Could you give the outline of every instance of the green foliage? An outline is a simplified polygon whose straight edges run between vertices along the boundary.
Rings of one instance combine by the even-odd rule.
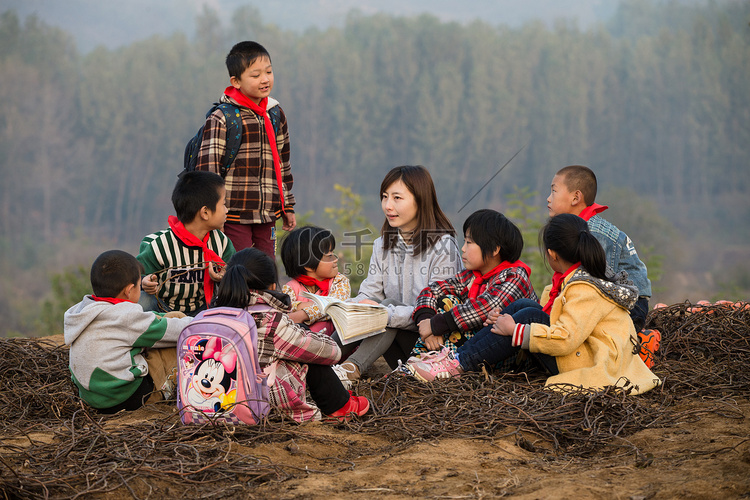
[[[324,212],[335,224],[334,234],[338,243],[339,270],[349,278],[352,287],[353,295],[356,295],[359,286],[366,276],[372,251],[372,243],[379,233],[362,214],[362,205],[361,196],[353,192],[351,188],[335,184],[334,189],[340,193],[340,205],[336,207],[325,207]]]
[[[68,268],[61,273],[53,275],[51,279],[52,299],[44,301],[37,325],[38,334],[42,336],[63,333],[63,318],[65,311],[81,300],[84,295],[92,293],[88,271],[82,266]]]
[[[750,2],[717,2],[691,6],[652,0],[626,0],[608,28],[581,31],[571,24],[528,23],[520,28],[496,27],[479,21],[468,25],[445,23],[430,15],[407,18],[351,14],[341,28],[286,33],[264,22],[257,9],[246,6],[227,16],[206,9],[198,19],[195,39],[179,34],[152,37],[115,50],[101,47],[81,57],[75,50],[72,36],[30,17],[22,21],[11,11],[0,14],[0,162],[0,233],[3,237],[0,269],[10,270],[0,292],[12,291],[17,268],[34,274],[34,291],[46,286],[44,272],[71,263],[49,249],[72,233],[134,250],[143,235],[163,226],[171,210],[170,193],[181,166],[183,147],[227,84],[224,54],[238,39],[260,39],[273,55],[275,75],[274,97],[280,101],[289,122],[296,193],[304,189],[307,214],[321,213],[331,202],[331,186],[338,182],[343,205],[325,213],[337,224],[343,263],[356,287],[366,274],[369,245],[377,233],[363,213],[377,211],[377,189],[387,168],[401,164],[425,164],[433,175],[445,211],[452,214],[523,144],[529,144],[510,166],[514,184],[528,189],[520,193],[509,184],[482,191],[476,205],[490,206],[511,195],[514,218],[523,228],[535,287],[547,282],[549,274],[534,251],[541,214],[527,210],[533,191],[547,188],[552,172],[570,162],[582,162],[594,168],[602,184],[625,188],[639,197],[611,209],[635,243],[653,281],[664,281],[682,271],[696,271],[702,266],[691,244],[700,239],[692,223],[697,215],[715,242],[748,245],[746,226],[750,180],[750,118],[750,45],[747,24]],[[34,328],[13,323],[14,332]],[[720,282],[730,270],[716,270]],[[29,294],[41,301],[48,294]]]
[[[524,248],[520,259],[532,269],[531,280],[538,297],[540,296],[545,286],[551,282],[551,274],[540,249],[538,235],[544,223],[544,216],[537,205],[533,203],[533,198],[538,195],[527,187],[521,188],[514,186],[514,191],[506,197],[508,207],[504,215],[517,225],[521,231],[524,241]]]
[[[722,300],[745,301],[750,301],[750,272],[746,265],[740,265],[730,270],[726,278],[719,283],[717,292],[712,295],[712,301]]]
[[[658,293],[664,290],[664,288],[658,285],[663,276],[663,269],[665,257],[664,253],[658,253],[654,245],[645,245],[640,247],[639,251],[639,255],[646,266],[648,271],[648,277],[652,284],[652,294]]]
[[[276,246],[275,250],[276,260],[276,264],[280,274],[284,272],[283,264],[281,263],[280,252],[281,245],[288,232],[282,229],[284,219],[278,218],[275,225],[276,233]],[[295,213],[296,219],[296,227],[299,227],[312,224],[311,220],[314,214],[314,211],[308,211],[304,213]]]
[[[669,256],[670,264],[678,269],[685,264],[682,249],[684,245],[684,237],[661,213],[654,201],[647,199],[630,189],[626,188],[612,188],[604,190],[602,194],[597,196],[597,201],[611,208],[602,215],[628,235],[634,243],[640,259],[646,264],[649,278],[652,284],[652,294],[663,292],[668,284],[660,284],[661,279],[664,275],[665,257]]]

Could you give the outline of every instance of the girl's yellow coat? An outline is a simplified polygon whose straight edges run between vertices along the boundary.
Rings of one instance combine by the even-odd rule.
[[[633,350],[637,337],[632,321],[627,310],[589,281],[570,280],[578,275],[577,271],[566,279],[560,294],[555,300],[550,313],[550,325],[531,324],[530,351],[544,353],[556,357],[559,374],[548,379],[546,384],[567,384],[587,388],[601,388],[612,385],[632,389],[633,394],[643,393],[657,386],[660,382]],[[551,286],[545,288],[540,303],[546,304]]]

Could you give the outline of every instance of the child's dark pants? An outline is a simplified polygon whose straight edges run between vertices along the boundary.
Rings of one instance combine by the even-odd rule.
[[[480,365],[485,364],[492,366],[517,355],[521,348],[512,346],[512,337],[493,333],[491,325],[481,329],[457,350],[459,362],[464,371],[476,371],[480,369]],[[516,323],[527,324],[533,323],[550,324],[549,315],[542,310],[542,306],[532,299],[521,299],[512,303],[501,312],[505,314],[510,314]],[[530,353],[537,363],[541,365],[545,370],[554,375],[558,373],[555,357],[540,353]]]
[[[344,407],[350,398],[350,394],[343,386],[341,382],[331,366],[326,365],[308,364],[308,370],[306,379],[308,388],[312,398],[323,413],[329,415]]]

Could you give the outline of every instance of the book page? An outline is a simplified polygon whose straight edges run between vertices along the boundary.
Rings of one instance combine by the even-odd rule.
[[[323,312],[330,317],[343,344],[347,344],[384,331],[387,325],[388,317],[388,309],[381,305],[363,304],[342,301],[331,297],[314,295],[304,291],[301,295],[308,298],[319,306]]]

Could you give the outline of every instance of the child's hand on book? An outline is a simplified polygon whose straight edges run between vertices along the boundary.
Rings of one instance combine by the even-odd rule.
[[[380,305],[380,304],[372,300],[368,299],[364,299],[358,302],[358,303],[362,304],[375,305]]]

